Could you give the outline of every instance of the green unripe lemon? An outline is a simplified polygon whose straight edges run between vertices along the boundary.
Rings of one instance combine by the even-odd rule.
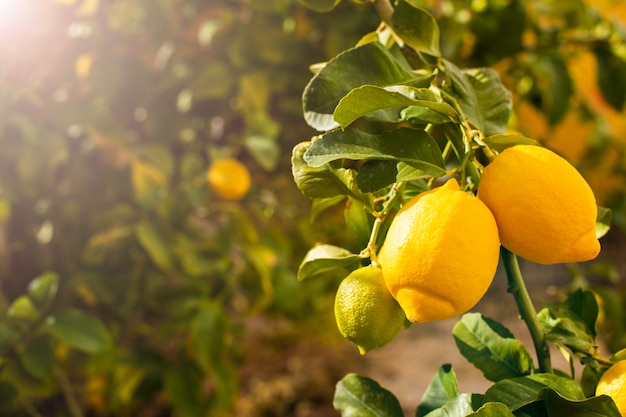
[[[346,338],[356,344],[361,355],[390,342],[402,327],[405,320],[405,316],[403,310],[390,293],[385,284],[380,267],[368,266],[353,271],[342,281],[337,291],[334,308],[337,325],[341,334]]]

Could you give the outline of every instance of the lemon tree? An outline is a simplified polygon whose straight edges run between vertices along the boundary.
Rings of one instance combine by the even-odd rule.
[[[552,38],[535,39],[562,9],[532,10],[539,15],[530,17],[520,1],[473,4],[466,20],[472,22],[472,39],[453,36],[464,20],[450,17],[464,8],[452,1],[444,12],[429,2],[372,0],[370,4],[382,22],[375,31],[365,34],[357,44],[316,67],[302,97],[304,119],[318,134],[293,148],[292,171],[297,188],[313,201],[316,210],[345,204],[346,224],[362,244],[357,252],[337,245],[318,244],[305,257],[298,271],[299,280],[318,279],[332,271],[344,271],[346,285],[367,285],[369,278],[363,271],[381,271],[388,294],[396,300],[415,327],[418,323],[461,316],[452,333],[461,354],[493,384],[483,393],[461,393],[452,367],[443,365],[423,395],[416,416],[513,416],[602,415],[620,417],[620,395],[601,395],[606,380],[614,377],[608,369],[620,356],[605,357],[598,353],[598,296],[586,287],[573,290],[561,300],[536,311],[518,264],[518,256],[542,264],[584,262],[598,257],[601,238],[609,228],[610,210],[600,207],[588,182],[570,162],[512,127],[517,117],[513,106],[523,88],[531,88],[540,75],[510,89],[506,84],[510,73],[488,66],[531,45],[550,45]],[[369,378],[350,373],[336,385],[334,406],[344,416],[403,416],[396,396]],[[503,324],[472,309],[489,288],[499,262],[505,269],[511,294],[530,333],[535,357]],[[561,57],[544,57],[536,71],[544,70],[552,77],[551,96],[537,85],[532,94],[542,98],[541,106],[551,125],[560,123],[569,109],[554,97],[571,97],[573,90]],[[381,335],[375,326],[382,318],[367,322],[374,310],[392,320],[381,295],[364,299],[345,296],[343,281],[337,295],[342,311],[367,311],[362,322],[348,321],[359,330],[359,340],[371,340]],[[585,364],[582,375],[553,368],[549,345],[556,344],[572,364],[577,360]],[[623,108],[623,93],[605,88],[600,91],[614,107]],[[331,11],[340,1],[306,0],[306,4],[317,10]],[[607,39],[596,52],[600,58],[620,54]],[[526,18],[539,20],[534,32],[526,32]],[[612,392],[626,390],[619,377]],[[497,18],[498,24],[487,25],[484,17]],[[335,315],[341,331],[344,322],[342,314]],[[353,334],[341,333],[359,346]],[[361,335],[372,327],[370,337]],[[621,39],[617,30],[610,35]]]

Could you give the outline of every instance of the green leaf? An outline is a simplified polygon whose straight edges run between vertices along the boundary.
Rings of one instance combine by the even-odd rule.
[[[39,276],[30,282],[28,289],[28,295],[36,307],[43,308],[49,305],[53,300],[57,294],[59,281],[59,277],[56,273],[48,272]]]
[[[602,48],[595,48],[594,51],[598,67],[598,85],[603,96],[610,105],[616,110],[621,111],[626,101],[626,62],[609,50]]]
[[[23,295],[16,298],[10,305],[7,310],[7,315],[13,318],[34,322],[40,317],[40,313],[36,307],[31,299],[27,295]]]
[[[459,391],[456,376],[450,364],[447,364],[440,367],[436,374],[432,378],[423,395],[416,411],[416,417],[424,417],[430,412],[445,405],[449,401],[459,396]]]
[[[472,407],[472,394],[464,393],[448,401],[440,408],[435,409],[426,416],[428,417],[464,417],[470,415],[474,411]]]
[[[87,314],[77,309],[72,309],[68,308],[48,317],[45,323],[44,330],[71,347],[84,352],[93,354],[102,352],[108,349],[112,346],[112,340],[108,331],[102,322],[97,318]]]
[[[596,222],[596,238],[599,239],[607,234],[610,229],[611,224],[612,220],[612,210],[608,208],[602,207],[598,207],[598,212]]]
[[[170,366],[165,372],[164,379],[164,390],[177,415],[184,417],[202,417],[206,416],[206,402],[203,398],[199,388],[203,386],[202,376],[197,368],[187,361]]]
[[[548,309],[543,309],[538,313],[538,317],[544,329],[546,339],[550,341],[564,345],[577,352],[589,352],[597,346],[592,337],[587,333],[586,326],[580,321],[564,317],[556,317],[548,312]]]
[[[382,387],[375,381],[369,378],[359,376],[355,374],[349,374],[337,383],[333,403],[334,408],[339,411],[342,417],[403,417],[404,413],[396,397],[390,392]]]
[[[507,406],[501,403],[497,402],[488,402],[481,406],[475,413],[468,414],[468,417],[515,417],[515,415],[511,412]]]
[[[329,166],[317,167],[311,167],[304,159],[305,152],[310,148],[312,142],[302,142],[294,147],[291,160],[292,166],[292,172],[296,185],[305,196],[312,199],[325,199],[332,198],[342,195],[347,195],[352,196],[363,202],[368,201],[367,197],[363,196],[360,192],[356,183],[356,171],[339,167],[333,169]]]
[[[313,142],[304,155],[305,160],[311,167],[319,167],[330,162],[341,159],[364,160],[374,159],[400,161],[410,164],[414,168],[422,170],[425,175],[436,177],[445,174],[444,163],[438,145],[430,135],[422,130],[402,128],[384,132],[378,135],[368,133],[355,129],[349,128],[344,131],[336,130],[326,133]]]
[[[439,43],[440,31],[435,18],[426,10],[413,4],[413,2],[404,0],[399,0],[392,16],[392,25],[395,33],[407,44],[417,51],[438,57],[442,55],[439,49]]]
[[[250,135],[245,138],[244,143],[248,151],[260,166],[267,171],[273,171],[277,167],[280,157],[281,150],[280,147],[275,139],[268,136],[258,135]]]
[[[44,380],[52,377],[55,360],[54,351],[50,345],[48,337],[43,337],[39,336],[30,341],[20,356],[20,359],[25,370],[31,375],[36,378]]]
[[[488,380],[496,382],[508,378],[517,377],[528,374],[533,371],[533,364],[531,356],[520,341],[516,339],[510,331],[499,323],[478,313],[468,313],[453,327],[453,336],[458,347],[463,356],[483,373]]]
[[[8,350],[13,347],[13,346],[19,339],[19,335],[18,331],[8,325],[4,323],[0,322],[0,355],[4,354]]]
[[[395,182],[398,173],[397,162],[386,160],[371,160],[363,163],[358,172],[357,179],[357,185],[362,192],[368,193],[372,193]]]
[[[354,89],[341,99],[334,112],[334,119],[343,129],[359,118],[378,110],[390,108],[404,108],[410,106],[425,108],[434,112],[447,121],[458,122],[458,117],[454,109],[449,104],[441,102],[437,95],[427,88],[418,88],[407,86],[397,86],[381,87],[370,85],[365,85]]]
[[[486,392],[484,398],[484,402],[500,402],[505,404],[510,410],[514,412],[520,408],[538,401],[542,401],[545,397],[547,392],[552,391],[556,392],[562,397],[572,401],[583,401],[585,397],[579,385],[572,379],[552,374],[534,374],[528,376],[506,379],[498,382],[489,388]]]
[[[622,417],[613,400],[609,396],[603,395],[580,401],[567,400],[562,397],[555,391],[550,390],[545,393],[545,405],[549,417],[559,417],[563,416],[572,417]]]
[[[360,261],[360,257],[343,248],[326,244],[321,244],[313,248],[306,254],[304,259],[300,265],[297,273],[297,277],[299,281],[339,268],[344,268],[355,264]]]
[[[402,63],[398,62],[394,56],[382,45],[378,42],[370,42],[348,50],[338,55],[330,61],[310,80],[303,93],[303,104],[304,118],[310,126],[320,131],[326,131],[339,127],[332,114],[340,100],[354,88],[366,85],[386,86],[402,84],[407,84],[424,87],[430,83],[430,79],[420,80]]]
[[[224,343],[227,332],[228,324],[227,318],[222,309],[217,304],[210,304],[202,307],[202,308],[191,321],[190,330],[191,339],[194,349],[196,360],[205,371],[209,371],[214,370],[222,359],[225,343]]]
[[[461,70],[449,61],[444,61],[446,73],[452,81],[453,95],[458,98],[461,109],[472,125],[483,132],[486,136],[505,133],[512,108],[512,99],[511,94],[503,85],[496,71],[490,68],[478,68]]]
[[[364,205],[357,200],[350,198],[346,204],[346,207],[344,211],[344,218],[347,227],[358,239],[360,243],[364,246],[368,243],[374,222],[374,216],[370,214]]]
[[[489,136],[483,139],[483,142],[491,149],[498,152],[501,152],[507,148],[517,145],[526,145],[541,146],[537,141],[526,137],[521,135],[513,134],[500,134]]]
[[[162,232],[156,224],[143,219],[137,226],[136,231],[137,239],[155,265],[165,271],[169,271],[173,269],[174,265],[174,258],[170,246]]]
[[[341,0],[297,0],[302,4],[311,9],[318,12],[326,12],[330,11],[339,4]]]

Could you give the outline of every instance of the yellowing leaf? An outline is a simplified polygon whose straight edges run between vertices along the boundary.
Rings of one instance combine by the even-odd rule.
[[[136,198],[140,203],[147,204],[156,200],[159,190],[167,186],[167,179],[164,173],[155,166],[135,159],[132,163],[132,175],[131,179]]]

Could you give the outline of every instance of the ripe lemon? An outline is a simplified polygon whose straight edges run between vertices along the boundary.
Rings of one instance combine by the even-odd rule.
[[[602,394],[610,396],[615,403],[622,416],[626,417],[626,360],[622,360],[613,364],[601,377],[596,388],[596,396],[602,395]]]
[[[245,165],[233,158],[222,158],[213,163],[207,171],[207,180],[210,187],[220,198],[230,201],[237,201],[241,199],[246,195],[250,188],[251,180],[249,172]]]
[[[335,300],[334,309],[337,325],[341,334],[346,338],[356,344],[360,353],[364,354],[373,349],[389,343],[402,327],[405,319],[404,313],[396,301],[391,295],[385,284],[380,268],[373,266],[367,266],[354,271],[343,280],[338,288]]]
[[[500,244],[496,222],[488,208],[476,197],[460,190],[457,180],[451,179],[445,185],[417,195],[404,205],[393,220],[381,249],[379,259],[385,281],[390,291],[402,307],[408,319],[414,322],[426,322],[454,317],[467,311],[478,303],[492,282],[498,264]]]
[[[574,167],[564,159],[546,148],[528,145],[517,145],[506,149],[495,158],[485,169],[478,187],[478,197],[487,205],[494,215],[499,229],[502,245],[511,251],[530,261],[545,264],[588,261],[596,257],[601,249],[595,234],[595,225],[597,214],[597,205],[591,188]]]

